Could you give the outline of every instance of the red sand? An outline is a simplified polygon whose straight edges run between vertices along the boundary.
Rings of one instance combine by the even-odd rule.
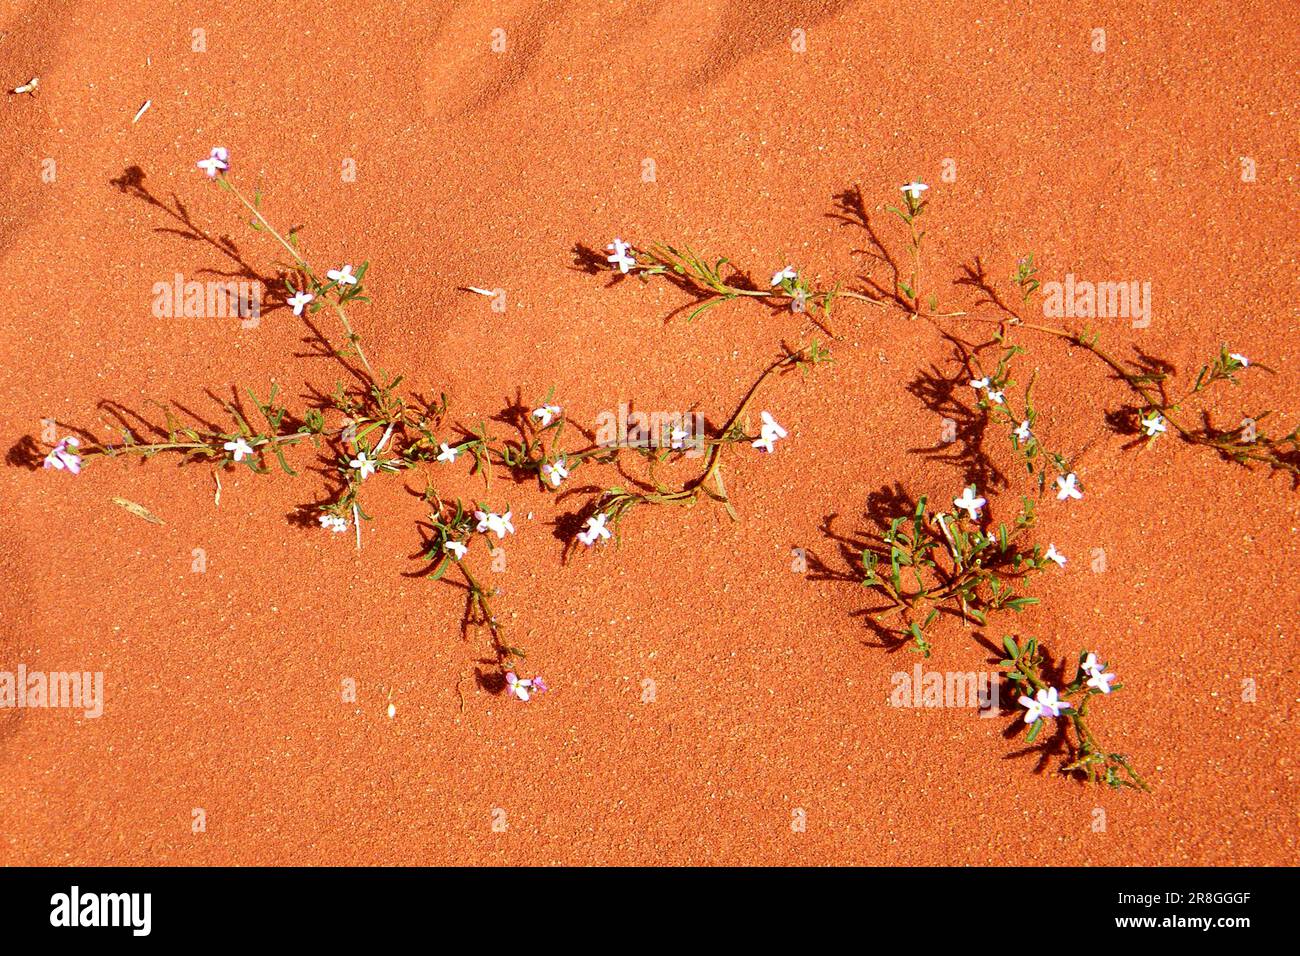
[[[823,529],[862,530],[865,496],[888,485],[941,499],[967,478],[962,468],[913,453],[936,442],[941,424],[906,385],[931,365],[958,372],[935,326],[846,305],[833,367],[779,380],[762,400],[792,432],[773,457],[739,454],[727,464],[738,525],[714,505],[633,514],[621,550],[561,564],[552,501],[526,485],[509,488],[520,531],[498,582],[514,636],[555,690],[527,706],[458,684],[481,649],[459,639],[460,593],[417,577],[419,478],[372,488],[364,548],[287,520],[323,484],[229,472],[218,509],[208,468],[104,461],[78,477],[4,467],[0,668],[104,670],[108,704],[99,720],[60,710],[0,711],[0,863],[878,863],[1295,864],[1296,856],[1295,648],[1300,499],[1281,475],[1248,474],[1173,440],[1130,452],[1102,418],[1128,396],[1083,353],[1032,340],[1042,428],[1083,459],[1088,498],[1067,507],[1045,502],[1042,536],[1075,560],[1034,587],[1044,605],[988,631],[1036,634],[1064,656],[1091,645],[1111,661],[1127,687],[1098,710],[1097,730],[1148,774],[1153,795],[1086,788],[1007,757],[1006,719],[889,707],[890,674],[916,662],[867,645],[862,588],[792,574],[791,547],[840,563]],[[1,130],[5,448],[39,435],[41,418],[96,427],[102,400],[145,413],[157,399],[215,418],[232,384],[281,383],[299,408],[307,383],[329,388],[337,372],[303,348],[303,327],[281,308],[251,331],[219,319],[154,319],[152,283],[233,266],[211,246],[178,236],[166,214],[110,184],[130,166],[261,271],[278,257],[193,165],[217,142],[230,148],[237,182],[262,185],[273,222],[299,224],[314,262],[371,261],[371,305],[352,312],[373,357],[422,391],[452,395],[454,420],[471,422],[556,387],[568,414],[584,424],[626,399],[648,409],[696,406],[720,422],[783,342],[807,341],[809,325],[745,302],[721,306],[696,325],[663,320],[685,297],[665,285],[618,284],[573,269],[573,245],[664,238],[733,258],[759,280],[789,260],[825,281],[888,273],[864,254],[866,236],[829,218],[835,194],[857,183],[894,254],[905,246],[882,212],[912,176],[932,183],[927,268],[949,308],[970,307],[974,291],[950,283],[977,254],[999,279],[1032,249],[1045,274],[1152,281],[1153,325],[1098,324],[1117,351],[1136,345],[1188,372],[1225,341],[1273,369],[1218,399],[1223,421],[1263,408],[1300,413],[1296,264],[1295,35],[1272,10],[1127,2],[1085,16],[1044,3],[1011,15],[978,4],[708,3],[508,2],[395,16],[389,4],[263,3],[33,2],[0,5],[0,78],[11,87],[39,75],[39,94],[7,96]],[[950,623],[928,668],[987,668],[988,652]],[[144,504],[167,523],[151,526],[109,503],[114,495]],[[457,286],[506,287],[505,314]],[[459,467],[443,493],[473,495],[480,486]],[[356,678],[360,702],[340,704],[341,678]],[[1255,158],[1259,180],[1241,182],[1239,156]],[[1104,547],[1109,570],[1091,573],[1086,555]],[[206,549],[208,573],[191,574],[192,549]],[[792,29],[807,30],[807,53],[791,52]],[[1107,29],[1107,52],[1091,50],[1092,28]],[[339,182],[344,159],[356,159],[357,182]],[[943,159],[956,159],[957,182],[940,182]],[[207,832],[192,833],[192,809],[206,810]]]

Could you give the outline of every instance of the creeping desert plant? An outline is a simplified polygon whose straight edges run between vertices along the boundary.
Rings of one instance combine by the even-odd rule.
[[[248,198],[228,179],[228,153],[218,147],[198,165],[249,212],[253,229],[268,233],[290,256],[285,279],[286,301],[296,315],[330,308],[341,326],[343,342],[331,351],[360,382],[361,388],[339,385],[325,404],[294,418],[272,390],[265,401],[248,392],[265,423],[250,424],[235,405],[227,406],[234,427],[228,431],[184,425],[167,409],[163,440],[146,442],[124,429],[121,444],[102,444],[87,435],[65,437],[46,456],[46,467],[78,472],[84,459],[174,453],[225,468],[240,464],[264,472],[268,454],[292,476],[285,449],[306,441],[334,456],[340,487],[318,509],[322,527],[344,532],[368,518],[358,498],[365,480],[467,455],[490,489],[493,466],[535,477],[543,488],[556,490],[583,464],[611,462],[624,449],[597,444],[563,448],[564,413],[549,394],[529,417],[518,441],[496,439],[483,422],[450,441],[442,438],[448,401],[420,403],[398,390],[403,377],[385,375],[373,365],[349,319],[347,306],[369,301],[362,286],[367,264],[317,272],[302,255],[296,230],[281,235],[262,214],[260,191]],[[1167,399],[1164,373],[1130,369],[1099,348],[1095,333],[1028,323],[993,296],[1005,315],[995,318],[939,311],[933,292],[921,307],[923,183],[904,186],[905,208],[890,207],[908,228],[911,271],[888,295],[814,286],[789,265],[775,272],[765,289],[690,250],[655,243],[643,251],[616,239],[607,262],[624,275],[635,271],[640,279],[665,277],[698,298],[692,320],[722,302],[743,298],[781,304],[808,315],[831,335],[832,305],[841,298],[928,319],[967,318],[1000,326],[995,340],[1007,348],[996,369],[971,383],[982,394],[978,403],[1010,428],[1010,439],[1043,493],[1049,463],[1055,468],[1059,500],[1082,495],[1064,457],[1044,450],[1033,433],[1032,381],[1025,394],[1023,415],[1013,413],[1006,401],[1010,360],[1019,352],[1011,330],[1022,328],[1065,338],[1102,360],[1144,401],[1141,426],[1151,440],[1172,426],[1181,437],[1243,464],[1261,462],[1296,475],[1297,432],[1273,439],[1257,434],[1264,412],[1239,429],[1225,432],[1183,424],[1183,405],[1219,381],[1233,382],[1249,361],[1224,349],[1180,400]],[[925,629],[945,607],[982,624],[989,611],[1022,609],[1034,600],[1014,592],[1009,580],[1043,570],[1047,562],[1065,563],[1055,549],[1025,548],[1015,539],[1034,524],[1033,499],[1026,499],[1012,529],[1000,526],[996,536],[974,524],[983,502],[972,485],[954,503],[954,510],[928,516],[924,499],[914,513],[895,520],[882,540],[887,550],[863,556],[867,582],[888,596],[907,619],[906,636],[928,654]],[[754,437],[747,416],[761,385],[772,375],[829,361],[827,350],[815,341],[766,368],[717,435],[703,440],[707,450],[702,474],[674,488],[655,479],[654,466],[684,450],[676,440],[665,450],[636,449],[649,464],[649,489],[610,488],[595,499],[577,541],[589,546],[610,538],[631,509],[650,504],[692,505],[703,497],[718,500],[735,517],[722,476],[723,450],[743,442],[768,453],[787,432],[767,410]],[[482,625],[491,636],[493,659],[510,694],[524,700],[547,687],[540,677],[521,678],[515,671],[523,650],[508,644],[491,600],[496,596],[463,562],[476,538],[500,540],[514,531],[510,508],[444,502],[429,488],[431,538],[426,553],[437,581],[455,564],[468,592],[465,626]],[[1120,769],[1145,788],[1121,756],[1103,753],[1086,728],[1087,691],[1081,691],[1079,677],[1065,692],[1085,694],[1072,716],[1080,755],[1067,769],[1111,782]],[[1068,710],[1041,680],[1032,655],[1017,660],[1019,681],[1049,700],[1035,699],[1040,712]],[[1039,288],[1033,258],[1024,257],[1011,279],[1025,307]],[[903,586],[904,567],[915,576],[915,587]]]
[[[930,205],[923,195],[930,187],[915,181],[903,186],[904,205],[886,207],[908,228],[909,275],[897,277],[891,291],[852,290],[839,282],[825,289],[814,286],[791,264],[774,273],[767,288],[754,283],[726,257],[713,258],[693,249],[655,241],[643,247],[616,238],[608,247],[607,268],[648,281],[663,276],[699,301],[688,316],[693,321],[723,302],[743,298],[779,305],[788,304],[793,312],[805,312],[831,336],[832,304],[843,299],[938,322],[950,319],[999,326],[993,341],[1009,347],[1017,329],[1059,338],[1083,349],[1117,376],[1138,400],[1139,419],[1136,423],[1150,440],[1171,428],[1182,440],[1244,466],[1259,464],[1289,474],[1300,488],[1300,426],[1274,436],[1263,434],[1258,425],[1273,413],[1267,409],[1245,419],[1238,428],[1222,429],[1208,425],[1208,411],[1200,408],[1201,426],[1194,425],[1189,407],[1217,383],[1237,384],[1237,375],[1252,366],[1248,358],[1225,347],[1201,368],[1192,385],[1178,398],[1168,396],[1169,372],[1123,361],[1101,346],[1099,333],[1086,327],[1071,329],[1025,319],[1018,310],[1005,302],[980,271],[969,269],[957,283],[976,286],[985,296],[977,305],[993,307],[1000,315],[984,315],[965,310],[940,312],[937,294],[921,295],[923,217]],[[1039,272],[1032,253],[1019,258],[1009,280],[1022,309],[1028,309],[1040,291]],[[866,226],[865,214],[856,199],[844,203],[850,214],[839,218]]]
[[[977,394],[976,406],[985,412],[990,422],[1006,426],[1010,444],[1030,475],[1035,479],[1038,494],[1042,495],[1049,477],[1070,476],[1071,468],[1065,456],[1046,447],[1034,429],[1038,416],[1033,397],[1037,375],[1036,371],[1017,400],[1011,393],[1017,383],[1012,379],[1013,361],[1026,350],[1021,346],[1011,345],[1003,349],[995,368],[968,382]],[[1071,488],[1077,484],[1077,478],[1070,482]]]
[[[519,438],[492,436],[485,422],[448,435],[446,394],[436,402],[421,402],[402,390],[403,376],[388,374],[373,363],[348,315],[351,305],[370,302],[363,285],[369,264],[319,271],[304,256],[296,229],[283,234],[264,216],[260,189],[247,197],[229,177],[229,153],[219,146],[197,165],[250,214],[249,226],[277,242],[290,259],[282,268],[285,302],[296,317],[328,310],[339,322],[341,342],[326,349],[357,381],[350,387],[338,382],[330,396],[296,416],[279,399],[279,386],[272,386],[266,399],[245,390],[260,419],[245,415],[236,401],[224,404],[232,424],[227,430],[184,423],[166,405],[153,441],[139,437],[130,427],[121,427],[117,441],[100,441],[87,431],[65,437],[46,454],[45,467],[78,474],[84,463],[100,458],[178,456],[184,461],[212,464],[220,504],[221,470],[242,466],[264,474],[272,458],[288,476],[298,475],[285,451],[306,442],[333,462],[335,479],[327,498],[311,508],[322,529],[341,534],[354,527],[357,549],[361,548],[361,521],[372,520],[360,499],[369,480],[455,462],[463,453],[490,492],[494,467],[504,467],[517,477],[533,476],[544,490],[557,491],[581,466],[613,462],[628,446],[586,443],[564,447],[567,420],[552,391],[519,424]],[[771,364],[750,389],[718,437],[702,438],[675,431],[667,449],[632,448],[648,462],[647,492],[615,488],[601,494],[588,507],[587,527],[573,539],[589,547],[607,538],[626,513],[639,504],[692,504],[702,495],[717,499],[736,517],[722,481],[722,448],[748,440],[746,415],[761,385],[774,373],[829,361],[827,351],[816,342]],[[431,507],[426,551],[430,579],[440,582],[454,567],[467,592],[462,631],[487,630],[490,658],[504,690],[521,701],[548,688],[541,676],[518,674],[524,651],[506,641],[504,626],[492,603],[498,592],[469,567],[480,541],[494,557],[503,539],[515,531],[509,506],[442,500],[429,483],[423,496]],[[656,480],[654,468],[666,459],[686,454],[692,443],[706,445],[705,473],[678,488],[668,488]],[[754,447],[769,453],[786,432],[766,410]],[[155,205],[162,206],[139,187],[139,178],[123,178],[123,188],[136,188]],[[183,210],[175,214],[202,238]]]
[[[938,295],[922,291],[922,252],[927,185],[915,181],[903,186],[904,204],[886,208],[907,227],[909,273],[896,270],[893,290],[852,290],[840,284],[818,288],[790,264],[776,271],[765,288],[752,281],[725,257],[711,258],[692,249],[655,241],[642,248],[617,238],[607,247],[609,268],[648,281],[662,276],[697,299],[687,319],[692,322],[724,302],[745,298],[805,313],[832,337],[832,307],[840,298],[935,321],[952,319],[997,325],[991,344],[1002,347],[997,365],[969,382],[989,422],[1005,426],[1010,444],[1042,496],[1053,478],[1058,501],[1083,498],[1083,488],[1066,455],[1046,448],[1035,431],[1034,375],[1013,405],[1012,361],[1025,350],[1015,339],[1021,330],[1052,336],[1082,348],[1116,375],[1139,400],[1132,432],[1142,432],[1148,445],[1171,430],[1186,442],[1244,466],[1260,464],[1289,474],[1300,487],[1300,427],[1272,437],[1258,427],[1272,412],[1262,411],[1231,430],[1212,427],[1207,410],[1198,409],[1203,425],[1192,425],[1190,406],[1218,383],[1234,384],[1251,361],[1223,345],[1182,396],[1170,398],[1166,368],[1125,363],[1100,346],[1097,332],[1026,321],[1017,309],[1006,304],[979,271],[968,269],[964,283],[978,287],[1000,316],[939,311]],[[1025,497],[1011,526],[1001,522],[995,532],[977,524],[984,501],[970,484],[947,511],[931,512],[924,496],[910,513],[897,515],[861,555],[863,582],[889,602],[872,616],[901,618],[894,636],[929,657],[932,649],[927,630],[946,612],[985,626],[990,612],[1023,609],[1038,599],[1018,593],[1015,585],[1053,564],[1067,563],[1054,546],[1026,545],[1022,538],[1036,523],[1036,498]],[[1030,740],[1039,734],[1042,713],[1066,712],[1076,736],[1076,758],[1063,769],[1114,785],[1149,789],[1122,755],[1104,752],[1087,727],[1088,700],[1111,689],[1091,653],[1065,695],[1082,695],[1059,703],[1056,690],[1045,685],[1038,669],[1037,644],[1031,640],[1024,653],[1009,645],[1016,666],[1011,679],[1040,698],[1021,697],[1033,716]],[[1009,279],[1020,309],[1028,309],[1042,286],[1033,254],[1020,257]],[[613,489],[594,519],[603,525],[646,499]],[[870,229],[858,194],[842,203],[851,215],[839,217]],[[713,473],[709,469],[691,491],[697,496]],[[715,492],[726,499],[719,475]]]
[[[1151,788],[1134,769],[1126,755],[1108,750],[1101,745],[1090,726],[1089,706],[1098,698],[1106,697],[1123,688],[1092,651],[1080,653],[1076,674],[1071,682],[1060,691],[1046,679],[1043,671],[1044,659],[1036,638],[1028,638],[1022,645],[1009,635],[1002,640],[1008,656],[999,663],[1019,694],[1018,703],[1025,708],[1023,721],[1030,726],[1025,741],[1032,745],[1049,719],[1064,718],[1073,732],[1073,740],[1066,740],[1072,751],[1071,756],[1059,769],[1063,774],[1080,776],[1090,782],[1103,783],[1115,788],[1130,787],[1149,792]]]
[[[640,491],[612,486],[598,499],[579,540],[589,546],[600,540],[615,537],[624,518],[635,508],[645,505],[692,506],[703,496],[721,503],[733,520],[738,517],[729,499],[722,472],[722,454],[726,446],[747,442],[757,449],[771,454],[777,441],[787,437],[787,432],[769,411],[761,411],[758,437],[751,436],[746,422],[747,413],[764,383],[772,376],[795,368],[815,366],[830,361],[828,352],[814,340],[809,346],[788,354],[769,365],[753,384],[716,438],[706,439],[707,453],[701,474],[673,489],[653,479],[653,491]]]
[[[338,319],[342,341],[331,353],[360,383],[349,388],[340,382],[322,404],[295,415],[279,401],[279,389],[273,386],[266,400],[246,391],[262,419],[250,421],[233,402],[225,405],[233,426],[226,431],[183,423],[166,407],[159,440],[145,441],[124,427],[119,442],[101,442],[86,434],[65,437],[45,458],[46,467],[78,472],[85,461],[126,456],[149,458],[166,453],[179,454],[183,460],[212,463],[220,489],[220,469],[244,466],[256,473],[264,473],[271,457],[288,476],[297,474],[286,455],[287,447],[308,442],[334,462],[335,482],[328,499],[313,506],[321,528],[342,533],[355,524],[357,548],[361,547],[360,521],[371,520],[361,501],[362,490],[378,476],[399,474],[432,462],[448,462],[464,451],[489,478],[492,451],[485,426],[452,445],[438,436],[445,426],[446,395],[435,403],[422,403],[401,391],[402,377],[388,375],[374,365],[348,315],[351,305],[369,302],[363,284],[368,264],[355,268],[350,264],[320,272],[303,255],[296,229],[283,234],[263,215],[260,190],[247,197],[228,176],[230,154],[219,146],[198,165],[251,215],[250,227],[273,238],[289,256],[284,280],[285,300],[296,316],[328,309]],[[434,579],[442,579],[448,561],[459,566],[468,591],[465,630],[481,625],[487,629],[504,687],[517,698],[528,700],[527,688],[545,689],[538,675],[522,678],[515,672],[524,652],[504,642],[500,623],[490,604],[494,590],[483,587],[468,567],[460,564],[472,538],[513,533],[509,510],[499,514],[481,505],[470,519],[459,502],[451,509],[433,495],[435,543],[441,562],[434,568]]]
[[[995,532],[982,530],[975,522],[985,501],[971,484],[953,503],[952,511],[929,512],[927,498],[922,496],[911,514],[893,517],[877,543],[861,550],[862,585],[874,589],[889,605],[871,614],[879,621],[897,615],[903,620],[895,632],[899,641],[910,641],[911,647],[929,658],[932,648],[926,632],[945,612],[985,627],[992,612],[1019,611],[1038,602],[1038,598],[1016,593],[1018,582],[1049,567],[1057,558],[1054,547],[1045,553],[1040,545],[1025,546],[1022,535],[1036,524],[1035,501],[1027,496],[1011,526],[1001,522]]]

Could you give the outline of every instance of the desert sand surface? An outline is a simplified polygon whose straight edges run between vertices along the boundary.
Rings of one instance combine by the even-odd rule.
[[[1069,342],[1025,336],[1042,432],[1077,458],[1086,498],[1042,501],[1039,535],[1071,559],[1031,588],[1042,604],[982,628],[943,623],[931,659],[879,647],[839,538],[864,533],[883,492],[946,501],[978,476],[994,520],[1006,520],[1026,486],[1004,438],[983,432],[952,337],[979,347],[992,328],[842,303],[830,339],[805,315],[734,300],[688,323],[681,289],[584,269],[576,248],[602,249],[613,238],[680,243],[732,261],[757,284],[789,262],[827,286],[891,282],[869,230],[840,216],[843,195],[859,189],[869,226],[892,256],[905,256],[906,232],[885,210],[913,178],[929,183],[924,273],[947,310],[988,309],[961,276],[977,260],[1000,282],[1032,251],[1042,276],[1151,282],[1151,323],[1099,318],[1093,325],[1117,354],[1154,356],[1187,377],[1226,343],[1256,367],[1208,401],[1218,424],[1271,408],[1289,430],[1300,413],[1296,216],[1296,30],[1273,4],[1018,3],[234,2],[5,2],[0,5],[0,78],[9,89],[39,77],[37,92],[5,96],[0,130],[0,393],[7,460],[0,472],[0,667],[103,672],[104,711],[0,710],[0,862],[8,864],[1294,864],[1297,860],[1296,729],[1300,495],[1285,474],[1244,470],[1174,438],[1143,447],[1107,420],[1130,399],[1123,384]],[[157,401],[213,421],[236,389],[279,387],[297,411],[341,378],[275,292],[255,329],[231,319],[154,317],[154,283],[275,267],[279,251],[194,165],[216,144],[230,150],[231,175],[322,264],[369,261],[368,303],[350,312],[369,354],[416,392],[450,397],[449,421],[471,425],[554,391],[569,418],[585,427],[617,405],[702,412],[719,427],[766,364],[818,337],[835,362],[770,382],[760,401],[790,432],[772,455],[729,449],[725,473],[737,522],[717,503],[635,511],[617,549],[569,549],[578,501],[500,476],[488,497],[511,502],[517,530],[492,581],[511,636],[552,689],[525,704],[473,679],[483,641],[462,636],[464,591],[421,576],[424,475],[446,496],[484,496],[464,462],[368,486],[362,548],[301,518],[327,486],[309,449],[292,451],[300,477],[226,469],[218,507],[210,466],[99,460],[77,477],[40,468],[42,420],[104,436],[118,414],[158,422]],[[891,674],[910,670],[989,671],[1002,634],[1035,635],[1064,657],[1096,647],[1126,685],[1098,709],[1097,731],[1142,769],[1152,793],[1089,786],[1023,749],[1013,701],[993,720],[967,709],[891,707]],[[618,484],[614,466],[591,466],[582,485]],[[505,312],[465,286],[506,289]],[[112,504],[114,496],[145,505],[160,526]],[[959,422],[957,442],[940,443],[943,417]]]

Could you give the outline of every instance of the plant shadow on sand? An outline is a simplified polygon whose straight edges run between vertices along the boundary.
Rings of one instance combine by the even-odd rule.
[[[898,293],[902,274],[900,266],[878,233],[866,208],[860,187],[855,184],[833,195],[834,209],[824,215],[843,226],[863,230],[868,240],[869,246],[851,249],[852,254],[865,257],[872,262],[884,265],[890,274],[887,286],[866,274],[858,275],[864,291],[879,299],[887,301],[906,312],[911,310],[911,305]]]
[[[297,279],[299,288],[303,285],[298,268],[279,266],[271,273],[260,271],[245,258],[236,243],[226,235],[216,236],[202,229],[176,194],[172,192],[169,203],[164,201],[151,192],[145,184],[146,174],[139,166],[131,166],[109,182],[116,190],[141,201],[164,214],[179,225],[155,227],[155,233],[177,236],[187,241],[205,244],[219,253],[233,264],[234,269],[199,268],[194,274],[213,276],[226,280],[258,283],[263,290],[286,288],[286,281]],[[302,341],[310,350],[294,354],[295,358],[327,359],[336,363],[364,387],[369,384],[364,372],[334,348],[323,331],[307,311],[298,316],[309,333]],[[259,317],[289,308],[287,302],[279,299],[260,307]]]
[[[824,536],[834,547],[838,561],[834,564],[810,551],[807,555],[808,580],[862,584],[860,556],[863,549],[881,543],[881,534],[877,529],[888,524],[895,515],[914,512],[918,500],[896,482],[870,494],[864,515],[870,529],[848,533],[837,530],[835,526],[840,516],[834,513],[824,516],[821,529]],[[1063,721],[1035,742],[1005,755],[1004,760],[1035,759],[1034,774],[1043,774],[1049,771],[1053,759],[1071,751],[1066,725]],[[877,639],[862,641],[863,646],[882,649],[891,654],[910,646],[908,636],[890,630],[876,620],[875,614],[890,608],[886,607],[869,607],[850,612],[850,617],[861,618]],[[1016,687],[1003,673],[998,673],[998,714],[1013,721],[1001,733],[1005,739],[1012,740],[1021,735],[1025,727],[1015,697]],[[988,666],[997,666],[1006,652],[981,629],[963,621],[970,639],[990,655],[985,661]],[[1056,663],[1045,650],[1042,673],[1055,684],[1064,683],[1064,666]],[[951,614],[955,620],[961,620],[960,614]]]
[[[645,279],[633,274],[625,274],[611,268],[606,256],[590,246],[579,242],[572,247],[573,264],[572,269],[592,276],[609,275],[606,288],[617,286],[630,279],[641,282]],[[682,315],[695,312],[705,302],[719,297],[715,291],[702,287],[693,279],[670,268],[657,275],[687,296],[689,301],[669,311],[664,318],[665,325]],[[763,290],[749,274],[738,269],[729,262],[725,262],[731,271],[725,278],[728,285],[746,292],[758,292]],[[760,306],[773,314],[781,314],[789,311],[789,306],[780,301],[753,296],[740,296],[749,300],[749,304]]]
[[[1035,759],[1032,772],[1039,776],[1049,772],[1053,758],[1060,758],[1074,752],[1068,733],[1068,720],[1054,722],[1050,735],[1041,735],[1035,742],[1003,755],[1002,760]],[[1015,685],[1002,673],[998,707],[1002,715],[1014,719],[1002,732],[1002,737],[1010,742],[1026,732],[1027,725],[1023,719],[1024,711],[1019,708]],[[1040,670],[1053,686],[1063,685],[1067,681],[1065,663],[1055,661],[1048,651],[1041,650],[1043,658]],[[976,635],[976,641],[992,654],[986,663],[996,666],[1005,655],[1004,650],[983,633]],[[1077,774],[1056,770],[1055,774],[1081,787],[1087,786],[1085,780]]]
[[[842,583],[862,584],[861,557],[863,550],[880,543],[880,533],[875,529],[886,525],[894,515],[914,510],[918,500],[905,490],[900,482],[896,482],[869,494],[863,515],[867,520],[867,530],[843,532],[834,527],[841,516],[837,512],[823,516],[821,527],[822,536],[833,546],[839,565],[835,565],[812,550],[807,551],[808,579],[812,581],[834,581]],[[879,622],[876,616],[890,609],[890,604],[879,607],[868,607],[850,612],[850,617],[861,619],[875,636],[876,641],[864,640],[863,645],[894,653],[907,646],[908,640]]]
[[[944,331],[942,338],[952,346],[953,356],[952,371],[946,373],[939,363],[931,363],[928,369],[918,373],[907,385],[908,392],[918,398],[928,410],[940,416],[944,429],[937,444],[907,449],[927,460],[952,465],[958,472],[962,483],[975,483],[978,487],[993,490],[1006,487],[1008,483],[1005,475],[985,449],[985,442],[990,420],[975,403],[962,400],[972,392],[969,382],[976,377],[973,358],[995,343],[972,344]]]

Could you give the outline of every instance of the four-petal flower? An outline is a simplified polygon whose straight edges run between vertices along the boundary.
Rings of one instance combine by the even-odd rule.
[[[323,514],[319,516],[319,522],[323,528],[336,533],[344,532],[348,529],[348,524],[346,519],[340,516],[331,514]]]
[[[225,442],[222,448],[231,453],[232,457],[235,462],[239,462],[246,456],[251,456],[254,452],[252,446],[248,444],[242,436],[234,440]]]
[[[228,158],[228,151],[223,147],[212,147],[209,158],[197,162],[196,165],[206,173],[210,178],[229,169]]]
[[[606,248],[614,254],[607,257],[607,261],[613,265],[617,266],[622,274],[626,274],[637,265],[634,256],[630,255],[631,245],[616,237]]]
[[[588,518],[586,522],[586,530],[578,532],[577,539],[583,544],[589,547],[593,546],[598,540],[611,538],[611,531],[606,525],[608,514],[601,512]]]
[[[1086,685],[1104,694],[1109,694],[1112,689],[1110,685],[1116,678],[1116,674],[1096,670],[1091,673]]]
[[[760,430],[760,437],[751,443],[754,448],[770,453],[774,451],[774,445],[777,440],[787,437],[787,432],[774,418],[768,411],[761,411],[762,424]]]
[[[566,459],[562,457],[553,462],[547,462],[542,465],[540,470],[542,477],[550,483],[552,487],[558,487],[562,481],[569,476]]]
[[[953,500],[954,508],[966,510],[971,521],[979,520],[981,508],[987,503],[985,498],[976,496],[976,485],[965,487],[961,496]]]
[[[1153,412],[1149,418],[1145,418],[1141,420],[1141,425],[1148,437],[1154,437],[1159,434],[1166,432],[1167,428],[1164,418],[1160,414]]]
[[[301,316],[305,306],[314,300],[315,296],[304,290],[298,292],[294,295],[286,300],[291,307],[295,316]]]
[[[67,449],[79,447],[79,439],[74,436],[68,436],[58,442],[45,458],[43,464],[43,468],[52,468],[58,470],[65,470],[74,475],[79,474],[81,467],[81,457],[74,452]]]
[[[353,268],[351,264],[345,264],[340,270],[328,270],[326,274],[328,278],[340,286],[349,285],[355,285],[358,281],[356,276],[353,273]]]
[[[788,265],[773,274],[771,281],[771,286],[774,287],[781,285],[784,281],[797,279],[798,274],[792,265]]]
[[[505,677],[507,686],[507,693],[526,703],[529,699],[529,690],[532,686],[533,682],[529,679],[521,679],[513,672],[508,672]]]
[[[514,533],[515,530],[511,521],[513,512],[507,511],[504,515],[476,510],[473,515],[479,520],[475,531],[482,533],[489,532],[497,534],[498,539],[502,539],[508,534]]]
[[[349,461],[349,466],[358,471],[358,479],[363,481],[377,470],[378,463],[376,459],[369,457],[365,451],[359,451],[354,458]]]
[[[539,427],[544,428],[548,427],[551,423],[559,418],[562,413],[562,408],[554,404],[546,404],[532,411],[532,416],[539,421]]]
[[[1083,496],[1082,490],[1077,487],[1077,475],[1072,472],[1064,476],[1057,476],[1056,483],[1058,487],[1057,500],[1076,499],[1081,499]]]

